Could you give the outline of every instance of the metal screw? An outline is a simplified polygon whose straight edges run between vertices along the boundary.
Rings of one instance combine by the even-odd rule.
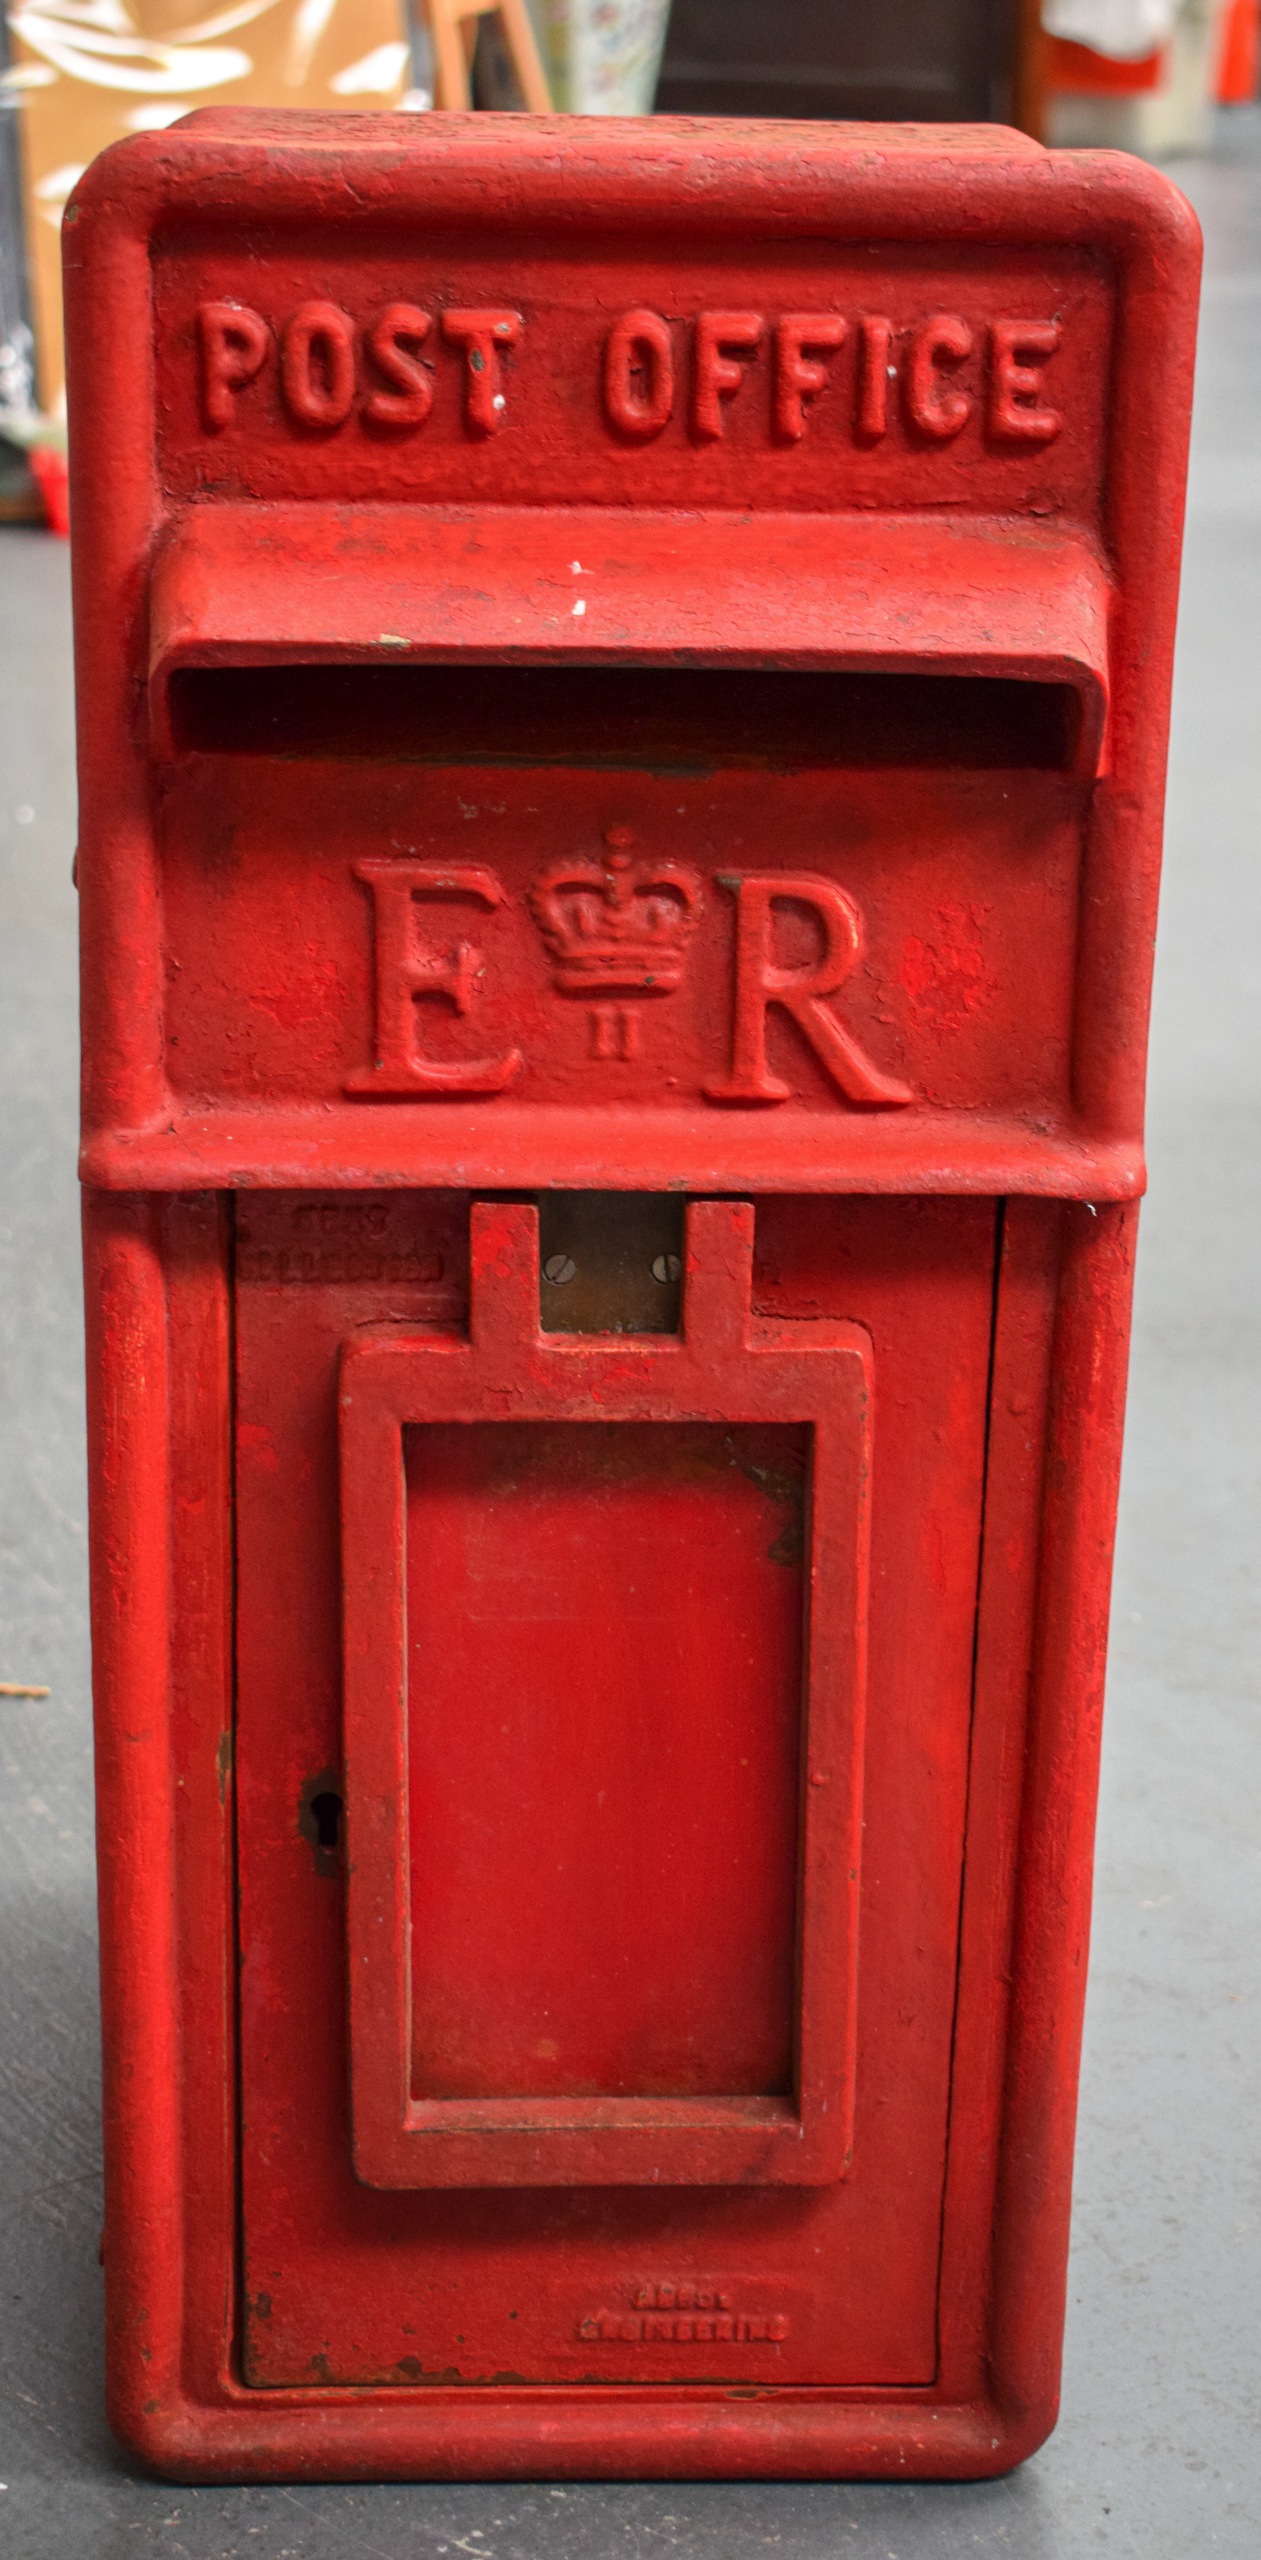
[[[571,1282],[576,1276],[576,1264],[570,1256],[563,1254],[555,1254],[548,1257],[543,1266],[543,1276],[548,1283],[555,1286],[563,1286]]]
[[[658,1255],[651,1264],[651,1274],[655,1281],[663,1286],[677,1283],[681,1274],[681,1260],[678,1255],[671,1253]]]

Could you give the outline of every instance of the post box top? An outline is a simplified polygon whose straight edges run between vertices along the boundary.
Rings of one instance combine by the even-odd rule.
[[[1141,1186],[1141,1097],[1199,249],[1194,217],[1166,179],[1117,153],[1050,153],[1007,129],[568,118],[277,116],[215,110],[107,150],[75,190],[65,231],[79,697],[87,1174],[109,1185],[413,1181],[1016,1189],[1121,1197]]]
[[[891,236],[924,236],[926,205],[945,211],[945,189],[992,180],[972,219],[1037,242],[1056,236],[1098,241],[1142,226],[1183,244],[1199,237],[1187,201],[1155,171],[1122,151],[1049,151],[1020,130],[1006,125],[667,116],[651,117],[363,114],[214,107],[184,114],[174,125],[113,144],[95,160],[71,196],[79,220],[102,204],[127,205],[132,228],[200,208],[234,218],[267,201],[307,221],[314,211],[369,219],[384,206],[420,210],[433,204],[433,185],[450,186],[449,208],[492,226],[531,205],[585,228],[593,212],[655,207],[700,229],[719,230],[733,216],[785,228],[814,217],[839,184],[854,192],[863,232]],[[1042,193],[1035,211],[1029,181]]]

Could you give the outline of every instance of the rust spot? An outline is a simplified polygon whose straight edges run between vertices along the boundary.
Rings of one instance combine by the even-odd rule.
[[[732,1434],[726,1444],[743,1473],[786,1515],[782,1526],[766,1552],[769,1561],[789,1568],[801,1565],[805,1550],[806,1459],[804,1451],[786,1464],[756,1459],[748,1444],[748,1433],[738,1439]]]
[[[911,937],[904,946],[899,973],[913,1023],[955,1035],[970,1017],[992,1000],[993,991],[985,949],[987,912],[979,905],[945,904],[935,909],[931,930],[923,937]]]
[[[789,1520],[766,1551],[768,1560],[775,1564],[790,1567],[798,1566],[802,1561],[804,1553],[804,1521],[800,1510],[795,1517]]]

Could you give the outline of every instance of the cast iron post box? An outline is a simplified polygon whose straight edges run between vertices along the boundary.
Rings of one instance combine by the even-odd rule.
[[[988,130],[215,116],[107,151],[67,212],[82,818],[87,1233],[108,2167],[105,2257],[113,2421],[127,2444],[176,2475],[985,2474],[1036,2447],[1056,2407],[1100,1701],[1122,1395],[1196,275],[1193,218],[1150,169]]]

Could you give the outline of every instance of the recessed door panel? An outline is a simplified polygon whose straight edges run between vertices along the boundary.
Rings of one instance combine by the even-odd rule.
[[[805,1509],[810,1435],[801,1425],[613,1423],[414,1425],[404,1434],[407,1492],[412,2088],[417,2097],[785,2095],[792,2086]]]

